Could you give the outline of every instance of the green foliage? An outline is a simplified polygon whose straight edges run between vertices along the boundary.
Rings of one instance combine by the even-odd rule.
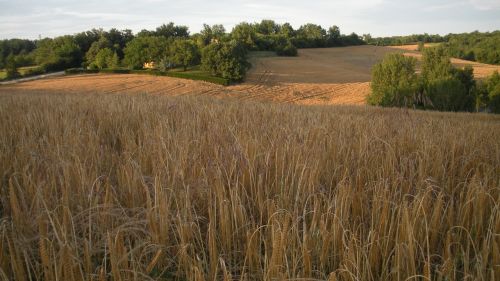
[[[417,50],[420,52],[421,52],[423,51],[425,47],[425,43],[423,41],[419,41],[418,44]]]
[[[112,51],[113,47],[111,42],[105,37],[101,36],[98,41],[93,42],[90,47],[85,56],[86,58],[87,63],[91,64],[95,61],[97,56],[100,51],[105,49],[110,50]]]
[[[96,56],[94,60],[91,64],[89,68],[92,69],[98,68],[96,69],[114,68],[119,66],[119,59],[117,54],[112,50],[108,48],[104,48],[99,51]]]
[[[333,26],[329,28],[328,33],[328,45],[331,46],[338,46],[342,45],[341,34],[340,30],[338,26]]]
[[[435,43],[444,42],[448,40],[448,36],[443,37],[443,36],[437,34],[435,35],[430,35],[426,33],[424,34],[415,34],[407,36],[401,36],[383,37],[373,38],[370,36],[366,42],[366,43],[379,46],[386,46],[403,45],[414,44],[418,42],[429,43]]]
[[[161,25],[160,27],[157,27],[155,33],[154,31],[154,36],[157,36],[167,38],[188,38],[189,36],[189,30],[187,26],[178,26],[173,23],[174,22],[169,22],[171,23]]]
[[[11,55],[17,56],[22,55],[27,55],[31,53],[36,47],[35,41],[22,39],[6,39],[4,40],[0,40],[0,69],[4,68],[8,57]],[[19,64],[18,66],[23,66],[23,64]],[[16,63],[20,63],[19,61]],[[30,64],[25,64],[28,65]]]
[[[453,67],[451,63],[450,59],[447,55],[445,49],[441,47],[437,47],[435,48],[430,48],[424,49],[423,53],[422,62],[422,76],[425,81],[439,80],[444,79],[451,78],[453,75]]]
[[[482,33],[478,32],[460,34],[450,35],[449,41],[444,45],[449,55],[454,57],[486,63],[493,64],[500,64],[500,31]]]
[[[6,73],[6,79],[13,79],[18,78],[21,76],[18,70],[16,62],[14,55],[10,54],[12,55],[9,55],[6,61],[5,67]]]
[[[372,92],[367,100],[369,104],[385,106],[415,106],[445,111],[473,111],[478,102],[478,92],[474,78],[473,71],[471,67],[460,69],[453,68],[450,61],[445,52],[442,48],[433,48],[429,49],[424,49],[422,61],[422,74],[418,78],[415,71],[416,59],[399,54],[388,54],[381,63],[376,65],[373,70],[372,87]]]
[[[203,29],[200,33],[200,37],[201,43],[200,45],[204,47],[204,46],[208,45],[214,41],[219,41],[223,39],[226,33],[226,31],[223,25],[214,25],[210,26],[206,24],[205,23]]]
[[[326,30],[319,25],[311,24],[313,23],[309,23],[301,26],[297,31],[297,35],[293,42],[297,47],[302,48],[306,48],[325,47],[326,43],[325,39],[327,38],[326,34]]]
[[[73,67],[80,66],[82,61],[82,54],[78,45],[72,36],[64,36],[51,39],[45,39],[37,41],[36,58],[36,63],[41,66],[47,71],[61,70]]]
[[[486,86],[488,93],[488,106],[492,113],[500,113],[500,76],[497,70],[486,80]]]
[[[297,56],[298,52],[296,47],[288,40],[286,42],[281,44],[276,47],[276,51],[277,55],[282,56]]]
[[[280,32],[281,27],[275,21],[271,20],[263,20],[259,23],[255,24],[255,28],[256,32],[265,35],[272,35],[279,34]]]
[[[231,38],[243,44],[246,49],[250,50],[256,50],[256,39],[257,35],[253,25],[245,22],[244,22],[235,26],[232,30],[231,34]]]
[[[231,41],[229,42],[224,42],[211,44],[204,48],[202,52],[202,68],[210,73],[214,76],[221,77],[233,81],[239,81],[243,79],[249,64],[246,59],[247,51],[243,45],[236,41]]]
[[[125,57],[124,58],[124,63],[132,69],[141,69],[146,62],[156,61],[157,62],[161,60],[166,54],[166,49],[168,42],[166,38],[162,37],[137,37],[130,41],[124,50]]]
[[[426,89],[428,97],[430,98],[432,102],[433,108],[442,111],[465,111],[470,110],[474,103],[474,99],[469,94],[466,88],[462,82],[456,78],[453,77],[449,78],[445,78],[437,79],[430,81]]]
[[[170,45],[169,52],[170,61],[175,65],[181,66],[184,68],[184,72],[189,66],[193,66],[199,64],[200,60],[200,53],[196,44],[190,40],[180,39],[175,41]]]
[[[372,105],[389,106],[405,106],[411,104],[413,96],[416,91],[417,79],[415,72],[416,59],[411,57],[406,57],[401,54],[395,53],[386,56],[382,62],[374,66],[373,71],[372,86],[372,92],[368,98],[368,103]]]
[[[467,67],[463,69],[458,69],[453,67],[445,49],[442,47],[424,49],[422,61],[422,78],[424,90],[431,101],[434,109],[446,111],[473,111],[475,103],[475,82],[472,67]]]

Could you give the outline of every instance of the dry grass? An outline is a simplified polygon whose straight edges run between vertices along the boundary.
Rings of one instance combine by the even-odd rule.
[[[419,112],[361,107],[309,107],[146,95],[81,95],[16,93],[0,95],[0,280],[225,280],[498,280],[500,276],[500,117],[487,115]]]

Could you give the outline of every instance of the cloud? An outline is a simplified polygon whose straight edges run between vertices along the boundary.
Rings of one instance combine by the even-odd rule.
[[[453,1],[453,2],[437,4],[432,4],[425,7],[424,8],[425,11],[429,11],[432,12],[436,11],[453,9],[458,7],[462,7],[470,3],[467,1]]]
[[[480,10],[484,10],[486,11],[491,10],[495,10],[500,9],[500,1],[498,0],[470,0],[470,2],[476,9]]]

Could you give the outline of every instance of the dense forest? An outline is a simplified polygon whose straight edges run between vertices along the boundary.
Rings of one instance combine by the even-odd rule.
[[[199,64],[214,75],[233,80],[241,80],[248,65],[244,58],[247,51],[273,51],[282,56],[297,56],[297,48],[311,48],[358,45],[365,44],[358,34],[342,35],[338,26],[332,26],[327,30],[319,25],[306,24],[295,30],[289,23],[279,24],[271,20],[264,20],[259,23],[239,23],[228,33],[222,25],[205,25],[199,33],[190,35],[188,27],[176,25],[172,23],[162,25],[153,30],[143,30],[135,34],[130,30],[122,30],[112,29],[108,31],[96,29],[75,34],[37,40],[28,40],[12,39],[0,41],[0,69],[6,68],[8,79],[20,76],[17,67],[36,66],[23,75],[29,75],[78,67],[90,69],[120,68],[139,69],[149,62],[155,62],[155,67],[163,71],[179,67],[184,69]],[[210,46],[217,43],[218,47]]]

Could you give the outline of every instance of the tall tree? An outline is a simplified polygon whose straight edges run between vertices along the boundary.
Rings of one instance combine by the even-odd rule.
[[[248,49],[255,49],[256,47],[256,33],[254,28],[253,25],[245,22],[244,22],[235,26],[232,30],[231,35],[232,39],[233,39],[241,43]]]
[[[139,69],[143,67],[144,63],[149,62],[159,62],[165,55],[168,44],[168,40],[163,37],[157,37],[149,36],[147,37],[137,37],[128,43],[124,51],[125,55],[124,59],[124,63],[131,68],[135,69]]]
[[[228,42],[222,42],[209,45],[202,50],[202,68],[210,72],[212,75],[217,76],[231,80],[236,81],[242,80],[249,66],[249,65],[246,59],[246,48],[239,42],[235,40]]]
[[[416,59],[411,57],[406,57],[401,54],[395,53],[386,56],[381,63],[374,66],[373,71],[373,76],[371,85],[372,89],[372,93],[368,97],[368,103],[372,105],[389,106],[409,106],[413,104],[413,96],[416,91],[417,81],[417,77],[415,71]]]
[[[184,71],[186,71],[187,67],[195,65],[199,63],[200,59],[200,54],[196,44],[190,40],[180,39],[174,41],[172,45],[170,46],[169,50],[171,61],[175,64],[183,67]]]

